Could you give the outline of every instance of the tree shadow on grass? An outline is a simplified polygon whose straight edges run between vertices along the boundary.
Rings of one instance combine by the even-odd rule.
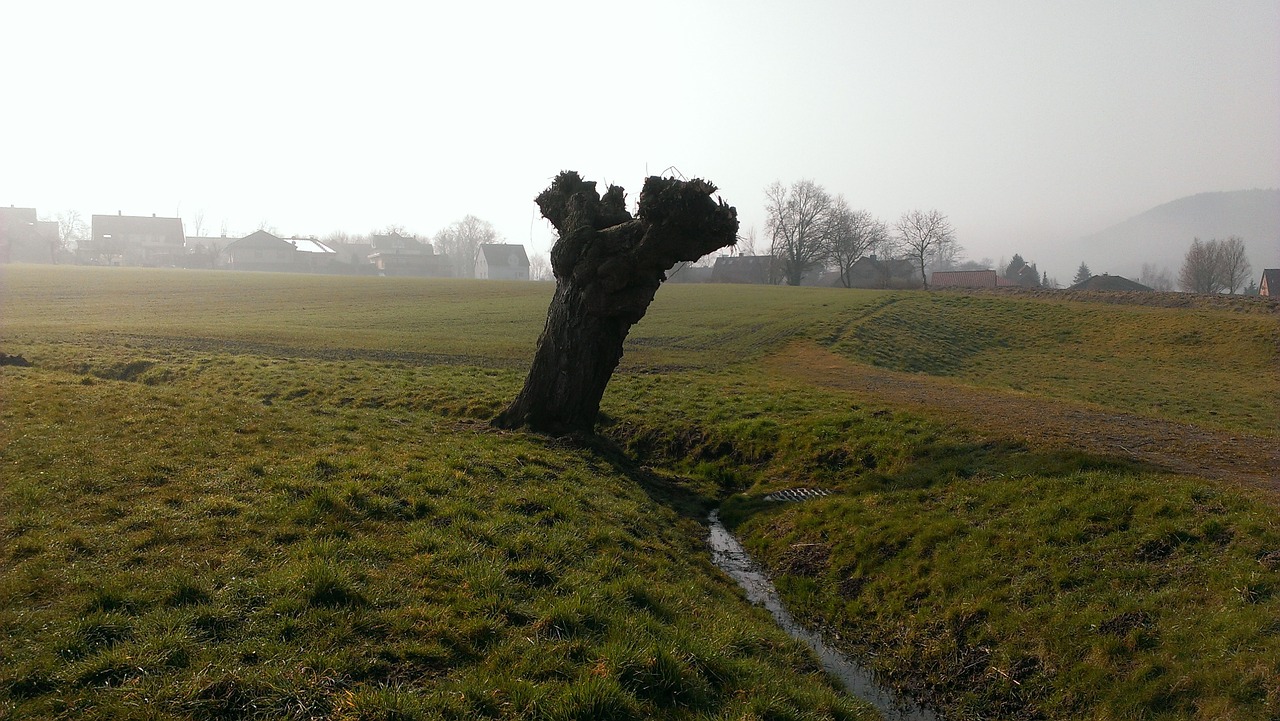
[[[763,500],[764,496],[783,487],[813,487],[818,485],[838,495],[922,490],[975,477],[1005,478],[1062,476],[1097,471],[1130,474],[1168,472],[1164,468],[1128,457],[1095,454],[1068,448],[1033,448],[1022,442],[1010,440],[941,441],[921,449],[913,458],[890,473],[863,457],[838,459],[840,448],[815,447],[807,452],[810,457],[790,458],[788,466],[812,470],[813,474],[779,476],[755,494],[729,481],[673,470],[680,450],[664,447],[651,458],[633,456],[621,441],[606,434],[612,419],[602,418],[602,432],[555,437],[542,436],[547,444],[582,452],[589,465],[600,464],[632,481],[654,501],[702,524],[712,509],[722,507],[721,518],[730,529],[756,513],[779,506],[776,502]],[[759,467],[743,463],[741,477],[756,477]],[[687,458],[701,458],[701,449],[690,447]],[[733,453],[717,457],[718,463],[732,462]]]
[[[835,473],[826,475],[821,487],[838,495],[852,495],[922,491],[974,478],[1011,479],[1036,477],[1049,478],[1092,472],[1131,474],[1167,472],[1157,466],[1125,457],[1093,454],[1071,449],[1034,449],[1015,441],[949,442],[931,446],[905,465],[892,472],[863,468],[853,469],[847,474]],[[757,492],[732,495],[725,499],[719,516],[727,528],[732,529],[755,515],[779,508],[780,503],[764,500],[767,493],[778,490],[773,483]],[[809,478],[795,478],[797,488],[809,485]]]
[[[672,509],[681,516],[704,522],[711,510],[717,507],[726,493],[712,482],[674,473],[669,473],[630,456],[618,442],[606,435],[577,433],[559,436],[530,433],[530,438],[536,438],[547,447],[562,451],[568,450],[579,452],[590,468],[603,470],[608,469],[628,479],[643,491],[654,502]]]

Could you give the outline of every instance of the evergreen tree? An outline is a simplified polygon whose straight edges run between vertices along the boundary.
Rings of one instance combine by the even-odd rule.
[[[1016,282],[1020,280],[1020,275],[1027,264],[1020,254],[1015,254],[1010,262],[1006,267],[1003,274],[1005,278]]]
[[[1092,277],[1092,273],[1086,263],[1082,262],[1072,282],[1073,285],[1081,283]]]

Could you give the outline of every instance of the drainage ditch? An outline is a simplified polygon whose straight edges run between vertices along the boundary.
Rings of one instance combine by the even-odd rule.
[[[804,643],[814,650],[826,672],[839,681],[849,693],[873,705],[887,721],[941,721],[939,716],[878,683],[870,670],[825,643],[820,636],[804,628],[785,608],[775,588],[760,568],[722,523],[717,510],[711,513],[708,520],[710,528],[709,544],[711,548],[713,562],[741,586],[752,603],[762,606],[772,614],[779,626],[793,638]]]

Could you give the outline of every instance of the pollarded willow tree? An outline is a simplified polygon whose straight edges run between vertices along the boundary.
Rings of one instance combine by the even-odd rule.
[[[652,176],[645,181],[634,218],[626,209],[624,189],[611,185],[601,198],[594,182],[584,181],[576,172],[564,171],[535,200],[542,214],[560,234],[551,252],[551,265],[557,286],[528,376],[519,395],[493,423],[500,428],[524,427],[554,434],[593,431],[605,389],[621,358],[623,344],[630,328],[643,317],[669,269],[679,261],[692,261],[735,242],[738,228],[736,209],[713,197],[717,187],[704,179],[682,180]]]

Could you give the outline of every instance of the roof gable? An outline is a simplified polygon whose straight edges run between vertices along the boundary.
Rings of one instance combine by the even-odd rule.
[[[261,250],[297,250],[294,245],[264,230],[260,230],[228,244],[224,250],[229,251],[256,249]]]
[[[1152,291],[1152,288],[1120,276],[1095,275],[1086,280],[1069,287],[1068,290],[1111,291]]]
[[[423,243],[413,236],[404,236],[393,232],[385,235],[376,234],[370,235],[370,245],[374,250],[382,252],[430,252],[431,246]]]
[[[1259,287],[1260,292],[1264,292],[1270,296],[1280,295],[1280,269],[1264,269]]]
[[[523,245],[513,244],[482,244],[480,248],[485,262],[488,267],[529,267],[529,262]]]

